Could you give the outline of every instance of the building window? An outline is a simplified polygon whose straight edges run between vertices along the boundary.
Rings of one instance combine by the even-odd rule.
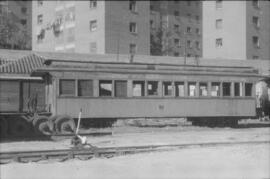
[[[259,8],[259,1],[257,0],[252,0],[252,3],[255,8]]]
[[[184,82],[175,82],[175,96],[183,97],[185,95],[184,92]]]
[[[89,4],[90,2],[89,7],[92,8],[96,8],[97,6],[97,0],[90,0]]]
[[[254,55],[252,58],[253,59],[259,59],[259,56]]]
[[[196,34],[199,35],[200,35],[200,29],[198,28],[196,28]]]
[[[37,23],[38,25],[42,24],[43,20],[43,14],[42,16],[41,14],[37,16]]]
[[[130,22],[129,27],[130,32],[133,33],[137,33],[137,24],[134,22]]]
[[[90,53],[96,54],[97,52],[97,43],[95,42],[90,42]]]
[[[180,46],[180,40],[176,38],[175,40],[174,38],[174,46],[179,48]]]
[[[200,83],[199,86],[199,96],[207,96],[207,83]]]
[[[222,47],[223,45],[223,43],[222,38],[218,38],[217,40],[216,38],[216,47]]]
[[[188,13],[187,16],[188,21],[191,22],[191,14]]]
[[[172,82],[163,82],[163,95],[166,96],[172,96],[173,89]]]
[[[218,9],[222,8],[222,0],[216,0],[216,9]]]
[[[239,96],[243,96],[242,92],[243,90],[243,88],[242,83],[234,83],[234,96],[238,97]]]
[[[42,6],[43,4],[43,0],[38,0],[37,3],[38,6]]]
[[[137,97],[144,96],[145,90],[145,85],[144,81],[133,81],[133,96]]]
[[[252,21],[255,27],[258,28],[259,28],[260,24],[259,23],[259,18],[257,16],[253,16]]]
[[[175,33],[179,33],[180,32],[180,28],[178,24],[175,24],[174,27],[174,31]]]
[[[152,5],[150,5],[150,11],[153,11],[154,10],[154,6]]]
[[[179,11],[174,11],[174,15],[175,17],[179,17]]]
[[[220,83],[218,82],[212,82],[211,85],[211,96],[220,96]]]
[[[188,40],[187,42],[187,46],[188,48],[192,48],[192,45],[191,40]]]
[[[197,14],[195,17],[197,23],[200,23],[200,18]]]
[[[136,44],[130,44],[129,54],[130,53],[131,54],[135,54],[137,50],[137,48]]]
[[[150,28],[152,29],[156,28],[154,26],[154,21],[152,20],[150,20]]]
[[[189,82],[188,85],[188,96],[196,96],[196,83],[194,82]]]
[[[26,7],[22,7],[21,9],[21,13],[24,14],[28,13],[27,12],[27,8]]]
[[[223,82],[222,84],[223,96],[230,96],[231,94],[231,83],[227,82]]]
[[[195,44],[196,44],[196,48],[199,49],[201,48],[200,42],[198,41],[196,41]]]
[[[222,21],[223,23],[222,19],[217,19],[216,22],[216,29],[221,29],[222,27]]]
[[[156,81],[148,81],[147,84],[147,94],[150,96],[154,96],[158,95],[158,82]]]
[[[117,80],[115,82],[114,89],[115,87],[114,93],[115,91],[115,97],[127,97],[127,81]]]
[[[61,79],[59,82],[59,94],[61,95],[65,95],[74,96],[75,94],[75,80],[65,79]]]
[[[186,30],[187,33],[191,33],[191,27],[188,26]]]
[[[136,1],[134,0],[129,0],[129,10],[133,12],[136,12],[137,10]]]
[[[177,57],[179,56],[179,52],[174,52],[174,56]]]
[[[188,6],[191,6],[191,1],[187,0],[189,1],[186,1]]]
[[[27,23],[26,19],[21,19],[20,22],[22,25],[26,25]]]
[[[99,96],[112,96],[112,81],[110,80],[100,80],[99,83]]]
[[[78,80],[78,96],[93,96],[93,81],[91,80]]]
[[[96,31],[97,29],[97,20],[94,20],[90,21],[90,31]]]
[[[187,55],[187,57],[191,57],[192,56],[189,52]]]
[[[253,87],[252,83],[245,83],[245,96],[252,96],[252,85]]]
[[[260,47],[259,40],[258,36],[254,36],[252,37],[253,45],[254,47],[259,48]]]

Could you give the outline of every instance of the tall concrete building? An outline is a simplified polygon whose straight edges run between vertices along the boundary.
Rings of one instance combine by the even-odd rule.
[[[33,10],[33,28],[34,32],[32,36],[33,40],[32,39],[33,50],[42,51],[55,51],[99,54],[112,53],[126,54],[133,53],[145,55],[150,55],[150,47],[149,8],[149,1],[101,1],[97,0],[81,1],[45,1],[39,0],[32,2]]]
[[[25,1],[21,0],[15,1],[1,0],[0,3],[0,44],[1,48],[5,48],[26,49],[31,49],[32,26],[32,2],[30,1]]]
[[[203,1],[203,57],[208,58],[220,58],[243,59],[270,59],[270,1],[260,1],[256,0],[250,1],[226,1],[218,0],[216,1]]]
[[[150,8],[150,17],[151,39],[151,54],[154,55],[178,56],[199,57],[202,55],[202,34],[201,36],[202,28],[202,1],[182,1],[176,0],[174,1],[151,1]]]

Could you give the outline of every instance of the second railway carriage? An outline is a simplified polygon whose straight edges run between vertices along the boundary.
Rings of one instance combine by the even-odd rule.
[[[125,118],[186,117],[194,123],[203,123],[216,124],[225,123],[231,125],[236,124],[238,119],[252,117],[256,115],[255,110],[255,84],[259,77],[258,72],[250,67],[232,67],[210,66],[176,65],[164,64],[130,63],[76,61],[54,60],[46,60],[46,66],[37,69],[31,74],[34,76],[41,76],[45,79],[47,96],[46,103],[50,110],[52,117],[48,120],[55,126],[55,130],[61,133],[73,130],[75,126],[74,119],[76,119],[81,108],[83,120],[93,120]]]

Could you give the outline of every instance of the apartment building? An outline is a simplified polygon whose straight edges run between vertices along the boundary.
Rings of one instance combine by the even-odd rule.
[[[33,50],[42,51],[73,52],[81,53],[100,54],[111,53],[118,54],[129,54],[133,53],[145,55],[150,55],[150,47],[149,8],[149,1],[136,1],[132,0],[128,1],[100,1],[96,0],[80,1],[45,1],[39,0],[32,2],[33,10],[33,21],[32,25],[34,32],[32,36],[32,40]]]
[[[203,58],[210,58],[245,59],[270,59],[270,1],[261,1],[257,0],[249,1],[226,1],[218,0],[216,1],[203,1]]]
[[[202,1],[182,1],[177,0],[173,1],[150,1],[150,13],[151,45],[151,55],[179,56],[196,57],[202,56]]]
[[[15,1],[1,0],[0,3],[0,43],[1,48],[5,48],[26,49],[31,49],[32,26],[32,2],[30,1]]]

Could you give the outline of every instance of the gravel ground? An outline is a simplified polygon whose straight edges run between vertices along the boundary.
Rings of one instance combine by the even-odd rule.
[[[216,179],[220,178],[225,179],[239,179],[270,178],[270,144],[258,144],[256,145],[243,145],[216,147],[194,148],[184,149],[167,152],[156,152],[144,154],[137,154],[133,155],[116,157],[109,159],[101,159],[99,158],[86,161],[81,161],[77,159],[67,161],[63,163],[48,161],[37,163],[20,164],[16,163],[4,165],[1,166],[1,178],[6,179],[62,179],[60,178],[71,179],[91,178],[98,179],[128,179],[143,179],[147,178],[160,179],[162,178],[167,179],[173,178],[182,179],[194,178],[195,179]]]

